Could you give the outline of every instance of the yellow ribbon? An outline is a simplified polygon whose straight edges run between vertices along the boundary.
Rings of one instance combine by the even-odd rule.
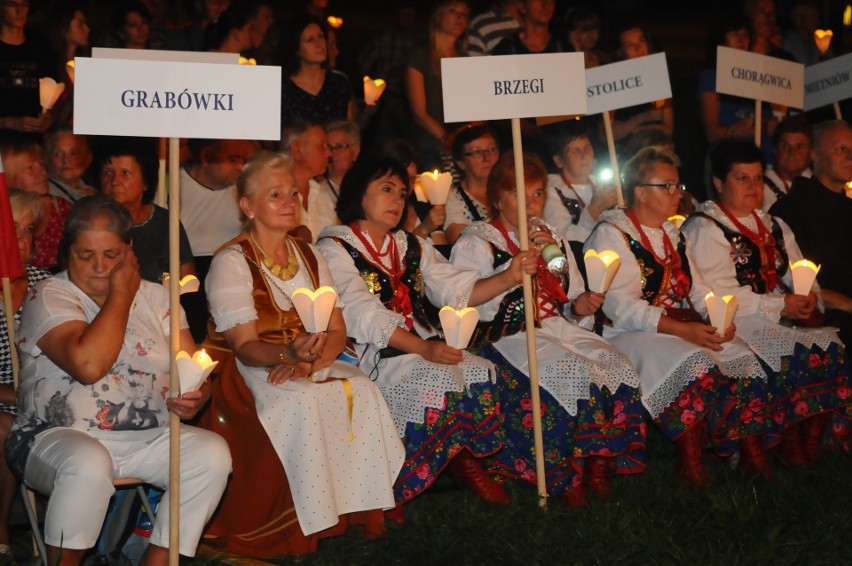
[[[351,443],[354,439],[354,432],[352,427],[353,411],[353,394],[352,387],[348,379],[344,378],[339,379],[342,383],[346,394],[349,419],[349,440]]]

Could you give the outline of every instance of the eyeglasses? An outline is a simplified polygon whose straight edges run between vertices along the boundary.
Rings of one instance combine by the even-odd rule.
[[[464,156],[473,158],[478,159],[483,159],[488,156],[497,152],[498,148],[496,146],[492,146],[485,149],[478,149],[468,152],[461,154]]]
[[[674,195],[679,192],[685,192],[687,187],[683,184],[663,183],[643,183],[638,185],[639,186],[655,187],[663,190],[670,195]]]
[[[333,145],[329,145],[328,148],[330,151],[335,152],[344,150],[352,148],[355,144],[337,144]]]

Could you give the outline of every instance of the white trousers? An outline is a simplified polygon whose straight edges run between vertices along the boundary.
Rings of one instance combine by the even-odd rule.
[[[84,431],[63,427],[49,429],[37,435],[27,460],[24,479],[31,488],[50,497],[45,522],[45,542],[52,546],[73,549],[85,549],[94,546],[103,524],[109,501],[115,490],[112,484],[113,478],[133,477],[164,490],[150,542],[161,547],[169,547],[169,428],[165,427],[140,431]],[[179,552],[187,556],[194,556],[203,528],[215,510],[231,471],[231,458],[226,442],[215,433],[181,424],[180,441],[180,511]]]

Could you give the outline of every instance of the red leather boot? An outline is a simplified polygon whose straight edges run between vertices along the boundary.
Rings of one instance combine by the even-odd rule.
[[[793,466],[802,468],[807,467],[808,463],[802,444],[802,429],[801,422],[789,427],[783,432],[781,446],[780,445],[781,456],[787,463]]]
[[[766,454],[759,436],[747,436],[739,439],[740,455],[740,460],[739,467],[746,475],[753,476],[762,476],[767,479],[774,479],[775,475],[774,471],[766,459]]]
[[[608,480],[606,470],[607,468],[608,458],[596,456],[586,458],[584,469],[583,483],[587,492],[593,493],[602,498],[607,499],[612,496],[612,490]]]
[[[810,463],[818,462],[821,458],[823,435],[829,416],[826,412],[807,418],[801,423],[804,430],[804,449],[805,455]]]
[[[703,423],[699,422],[690,427],[676,440],[679,454],[679,465],[678,472],[691,486],[699,488],[705,486],[708,482],[708,478],[703,464],[702,457]]]
[[[467,450],[463,450],[452,459],[448,467],[449,472],[458,479],[468,488],[475,492],[483,501],[503,505],[510,505],[511,501],[509,496],[504,487],[486,474],[480,462]]]

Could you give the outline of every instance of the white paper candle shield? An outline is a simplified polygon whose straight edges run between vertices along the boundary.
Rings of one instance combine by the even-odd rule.
[[[180,289],[178,294],[182,295],[186,293],[190,293],[197,292],[200,288],[200,282],[196,276],[192,275],[187,275],[180,279],[179,285]],[[163,273],[163,286],[168,289],[169,285],[170,275],[169,273]]]
[[[386,87],[386,82],[382,79],[372,79],[368,76],[363,77],[364,87],[364,96],[365,104],[369,106],[375,105],[383,93]]]
[[[790,264],[793,290],[794,294],[807,296],[811,290],[817,275],[821,267],[806,259],[802,259],[794,263]]]
[[[833,33],[832,30],[826,30],[818,29],[814,31],[814,38],[815,44],[817,48],[821,54],[825,54],[829,47],[833,37]]]
[[[606,250],[599,253],[593,249],[589,249],[584,256],[584,261],[586,266],[588,287],[590,291],[598,293],[605,293],[609,288],[615,275],[620,267],[620,258],[618,254],[611,250]]]
[[[452,175],[447,172],[440,172],[436,170],[435,171],[422,173],[420,177],[420,183],[427,195],[430,203],[433,205],[442,205],[446,204],[449,192],[452,182]]]
[[[331,314],[336,304],[337,295],[333,287],[323,286],[314,291],[304,288],[297,289],[292,295],[291,300],[307,332],[311,333],[322,332],[327,330]]]
[[[194,353],[191,358],[185,351],[180,351],[175,358],[179,376],[181,394],[199,389],[218,363],[213,361],[207,353],[203,349]]]
[[[715,327],[717,335],[723,336],[726,330],[732,323],[738,307],[738,298],[732,295],[716,296],[712,291],[705,296],[705,302],[708,312],[711,326]]]
[[[52,77],[44,77],[39,79],[40,104],[43,112],[49,111],[54,105],[64,90],[66,85],[63,83],[57,83]]]
[[[679,230],[686,219],[686,217],[682,215],[674,215],[668,218],[668,220],[672,222]]]
[[[414,183],[412,187],[416,198],[418,202],[426,203],[430,202],[420,182],[420,179],[419,175],[417,179]]]
[[[444,334],[446,343],[450,346],[457,349],[462,350],[466,348],[479,320],[479,314],[477,310],[471,307],[464,308],[459,310],[449,306],[445,306],[439,312],[439,316]]]

